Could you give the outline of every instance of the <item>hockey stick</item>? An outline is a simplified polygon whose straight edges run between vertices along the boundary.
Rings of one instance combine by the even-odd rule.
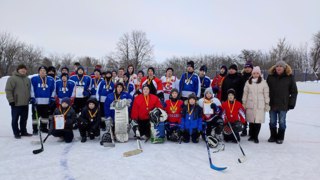
[[[138,138],[137,141],[137,149],[125,152],[123,154],[124,157],[128,157],[139,154],[143,152],[141,144],[141,142]]]
[[[218,170],[216,171],[221,171],[227,169],[227,167],[219,167],[215,166],[212,162],[210,151],[208,143],[207,137],[205,134],[205,138],[207,150],[209,161],[209,162],[211,169]]]
[[[228,124],[230,128],[237,143],[238,144],[243,155],[243,157],[239,158],[238,157],[238,162],[241,163],[245,162],[246,160],[246,156],[240,144],[240,143],[237,138],[229,121],[228,120]]]
[[[40,118],[39,120],[37,109],[35,105],[35,112],[36,118],[38,121],[39,136],[41,145],[41,148],[39,149],[33,150],[33,154],[38,154],[42,152],[43,152],[44,149],[43,144],[41,132],[40,127]]]

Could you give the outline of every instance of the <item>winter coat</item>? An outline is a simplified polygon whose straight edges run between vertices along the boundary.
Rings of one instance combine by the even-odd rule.
[[[15,102],[15,106],[25,106],[29,104],[31,88],[31,82],[27,75],[23,75],[15,71],[13,74],[7,81],[5,89],[7,99],[9,103]]]
[[[205,103],[209,103],[211,107],[211,104],[214,104],[212,109],[213,109],[213,114],[204,114],[204,109],[203,112],[203,116],[202,114],[203,121],[206,121],[211,119],[215,116],[221,116],[222,112],[221,114],[221,102],[216,98],[214,97],[210,99],[211,100],[205,98],[201,98],[198,102],[198,104],[203,110],[204,104]]]
[[[296,103],[297,97],[298,92],[296,83],[293,75],[292,74],[292,70],[291,68],[288,64],[287,66],[284,73],[280,75],[278,75],[275,71],[276,66],[272,66],[269,71],[269,76],[267,77],[267,81],[269,88],[270,104],[271,110],[275,111],[279,110],[280,111],[286,111],[290,109],[294,109]]]
[[[214,88],[218,89],[217,98],[221,101],[222,92],[221,87],[222,89],[222,84],[225,77],[226,76],[222,76],[220,73],[219,75],[215,76],[211,84],[211,87]]]
[[[163,108],[161,103],[158,97],[152,94],[149,94],[149,103],[147,107],[147,105],[143,94],[139,94],[134,100],[131,112],[131,118],[134,120],[149,120],[149,112],[151,111],[155,108]]]
[[[269,100],[270,102],[269,95],[269,88],[265,80],[263,78],[260,83],[251,81],[253,82],[251,84],[247,81],[244,88],[244,92],[242,100],[243,101],[243,105],[246,111],[246,121],[250,122],[251,123],[264,123],[265,121],[265,114],[269,109]]]
[[[71,107],[67,113],[66,114],[64,118],[65,118],[65,128],[63,129],[67,130],[71,130],[71,132],[73,128],[73,124],[75,123],[76,118],[76,114],[73,108]],[[59,108],[56,108],[53,114],[53,116],[56,115],[60,115],[66,112],[67,110],[70,106],[66,107],[68,108],[62,108],[61,106],[61,112]],[[54,120],[50,121],[50,127],[53,128],[54,128],[54,121],[52,121]]]
[[[192,134],[193,129],[197,129],[199,132],[202,131],[202,108],[197,104],[196,104],[192,106],[190,104],[190,110],[191,112],[194,107],[194,109],[190,116],[188,112],[188,105],[184,106],[183,110],[182,111],[182,117],[180,126],[182,130],[186,130],[190,133],[188,134]]]
[[[79,122],[80,121],[84,122],[84,124],[87,124],[90,128],[92,132],[95,131],[99,131],[99,127],[101,120],[101,115],[98,103],[95,99],[89,99],[86,105],[83,109],[79,118]],[[88,107],[90,102],[93,102],[95,105],[95,109],[94,107],[91,111]],[[91,116],[92,115],[94,115],[92,118]],[[90,114],[89,111],[91,112],[91,115]]]
[[[236,100],[240,101],[241,102],[243,90],[242,87],[242,78],[240,73],[237,73],[233,74],[229,74],[224,78],[221,89],[222,92],[221,101],[226,101],[228,96],[227,91],[232,88],[235,90],[236,94],[235,96]]]

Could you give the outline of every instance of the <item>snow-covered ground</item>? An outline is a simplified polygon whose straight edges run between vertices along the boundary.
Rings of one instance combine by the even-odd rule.
[[[157,144],[143,143],[143,153],[130,157],[122,157],[123,152],[136,149],[136,143],[133,139],[126,143],[117,143],[115,148],[107,148],[100,146],[99,140],[89,140],[85,143],[79,143],[79,133],[75,130],[75,140],[72,144],[59,143],[57,138],[49,137],[44,146],[45,151],[37,155],[32,154],[32,150],[40,148],[39,144],[31,143],[38,140],[38,136],[24,137],[19,140],[14,139],[12,134],[10,108],[4,94],[0,94],[0,113],[1,117],[0,124],[0,180],[28,179],[33,180],[42,179],[53,180],[68,179],[100,179],[164,179],[168,180],[175,179],[197,179],[201,180],[224,179],[243,179],[247,180],[256,179],[262,180],[279,179],[318,179],[320,174],[320,118],[320,94],[311,94],[299,93],[296,109],[287,113],[287,130],[284,144],[280,145],[273,143],[268,143],[269,131],[268,125],[269,119],[267,114],[266,122],[262,127],[260,135],[260,143],[256,144],[247,141],[247,137],[241,139],[241,144],[247,156],[247,162],[240,164],[236,159],[242,155],[237,144],[226,144],[225,151],[213,154],[213,163],[219,166],[225,166],[229,168],[223,172],[213,171],[209,166],[206,147],[203,141],[197,144],[179,144],[168,142]],[[320,92],[320,83],[310,82],[298,83],[299,90]],[[0,83],[0,92],[4,91],[6,78],[1,78]],[[28,131],[32,133],[31,120],[29,116],[28,125]]]

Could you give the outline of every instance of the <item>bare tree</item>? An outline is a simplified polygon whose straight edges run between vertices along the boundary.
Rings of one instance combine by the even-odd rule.
[[[320,30],[318,33],[314,35],[313,40],[313,47],[311,49],[311,56],[312,60],[311,65],[315,75],[317,78],[318,80],[319,78],[320,61]]]
[[[130,34],[126,33],[120,38],[118,44],[117,42],[117,47],[116,56],[121,66],[126,67],[131,64],[136,68],[134,69],[139,69],[143,67],[146,63],[152,59],[153,55],[153,47],[150,43],[150,40],[147,39],[146,34],[145,32],[141,31],[132,31]]]

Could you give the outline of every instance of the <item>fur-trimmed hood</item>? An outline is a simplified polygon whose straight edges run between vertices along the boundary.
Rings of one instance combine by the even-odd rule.
[[[285,73],[287,76],[292,75],[292,69],[290,65],[286,64]],[[274,65],[268,70],[269,74],[270,75],[274,75],[275,73],[275,71],[276,65]]]

